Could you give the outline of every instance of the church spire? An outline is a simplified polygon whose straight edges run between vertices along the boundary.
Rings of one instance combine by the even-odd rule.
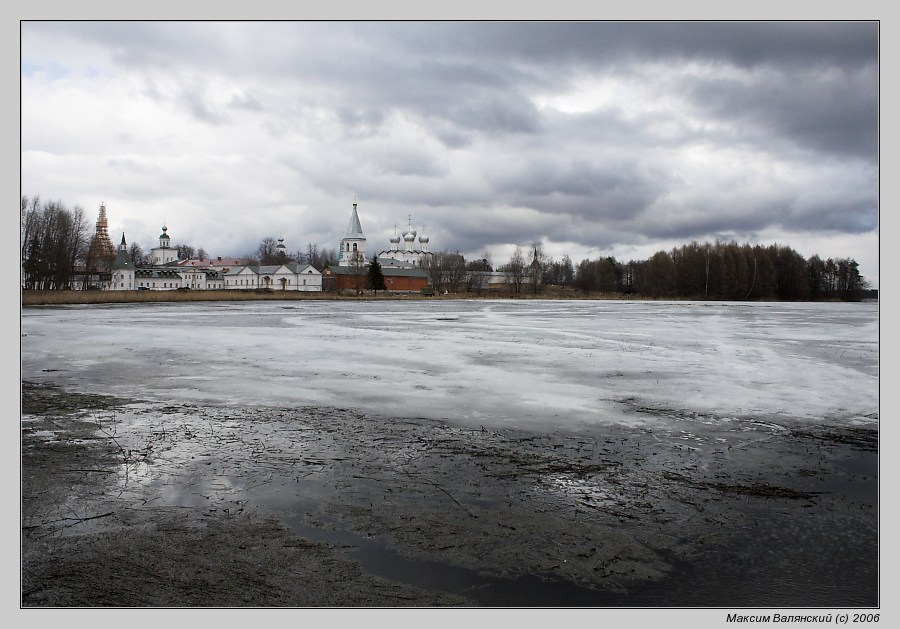
[[[123,231],[121,242],[111,269],[120,271],[125,270],[134,270],[134,264],[128,252],[125,235]],[[132,278],[127,284],[130,289]]]
[[[354,194],[354,203],[353,201],[351,216],[346,235],[347,238],[365,238],[358,215],[356,197]]]
[[[366,238],[363,232],[358,214],[356,197],[354,194],[354,201],[352,207],[350,220],[345,237],[341,240],[339,256],[338,262],[340,266],[349,266],[365,259],[365,252]]]

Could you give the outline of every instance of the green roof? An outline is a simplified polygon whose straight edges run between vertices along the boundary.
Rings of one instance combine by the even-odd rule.
[[[112,266],[113,269],[133,269],[135,268],[130,256],[125,250],[119,249],[117,252],[117,254]]]

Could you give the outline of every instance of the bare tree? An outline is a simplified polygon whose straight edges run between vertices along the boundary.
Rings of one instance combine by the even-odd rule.
[[[317,243],[308,243],[307,247],[307,251],[304,259],[306,263],[315,266],[318,261],[319,252]]]
[[[434,254],[423,260],[421,267],[428,275],[432,288],[437,292],[459,292],[463,290],[466,284],[467,272],[465,258],[458,252],[449,252],[445,250]]]
[[[528,270],[520,247],[516,246],[515,250],[508,263],[501,266],[499,270],[505,274],[507,282],[516,297],[520,294],[523,283],[524,285]]]
[[[324,247],[319,249],[319,265],[315,268],[323,269],[328,266],[336,265],[338,262],[338,253],[336,249],[329,249]]]
[[[22,269],[24,274],[23,283],[24,288],[51,290],[71,289],[77,263],[87,252],[88,228],[83,209],[77,205],[73,210],[69,210],[60,202],[50,202],[39,205],[39,199],[35,197],[30,201],[23,203],[26,215],[23,231],[27,231],[27,240],[23,247]]]
[[[354,288],[357,295],[361,293],[362,289],[365,284],[366,276],[366,260],[362,253],[358,251],[353,252],[349,262],[349,268]]]
[[[265,265],[277,264],[279,262],[276,248],[279,242],[273,237],[265,237],[258,246],[255,254],[260,264]]]
[[[128,253],[133,265],[136,267],[140,267],[144,266],[145,256],[143,249],[137,242],[132,242],[128,249]]]
[[[196,255],[196,251],[193,246],[187,245],[182,245],[177,245],[177,254],[178,260],[188,260],[195,259]]]
[[[466,269],[466,260],[458,251],[445,254],[443,263],[445,268],[445,274],[448,290],[454,293],[462,291],[464,288],[467,274]]]
[[[491,252],[485,248],[481,255],[481,261],[484,267],[483,270],[489,272],[493,272]]]
[[[295,259],[311,265],[319,270],[323,270],[325,267],[337,264],[337,254],[335,250],[322,247],[315,243],[308,243],[305,253],[297,252]]]
[[[543,284],[548,285],[568,286],[572,285],[575,275],[574,266],[570,257],[566,254],[561,261],[557,261],[552,258],[548,258],[543,266],[542,277]]]
[[[21,248],[21,260],[24,261],[32,241],[39,228],[40,216],[40,198],[37,194],[30,199],[23,195],[21,198],[21,223],[20,221],[21,238],[20,242]]]
[[[444,291],[445,278],[441,251],[423,259],[421,263],[421,267],[429,277],[429,282],[432,288],[436,293],[440,293]]]

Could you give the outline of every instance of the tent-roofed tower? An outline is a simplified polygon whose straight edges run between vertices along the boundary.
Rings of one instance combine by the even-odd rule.
[[[124,231],[122,237],[117,254],[112,266],[111,281],[110,288],[113,290],[134,290],[135,266],[128,252]]]
[[[99,217],[96,222],[95,231],[90,243],[87,258],[89,268],[88,271],[103,272],[109,272],[116,257],[116,250],[109,234],[105,202],[100,203]]]
[[[366,238],[363,232],[358,214],[356,198],[354,196],[350,220],[345,237],[341,240],[340,247],[340,251],[338,260],[339,266],[351,266],[356,258],[360,258],[365,262],[365,252]]]

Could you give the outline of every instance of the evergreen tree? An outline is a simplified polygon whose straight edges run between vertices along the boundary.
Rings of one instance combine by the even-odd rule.
[[[374,291],[377,296],[377,290],[386,290],[385,278],[376,254],[369,265],[366,281],[366,287]]]

